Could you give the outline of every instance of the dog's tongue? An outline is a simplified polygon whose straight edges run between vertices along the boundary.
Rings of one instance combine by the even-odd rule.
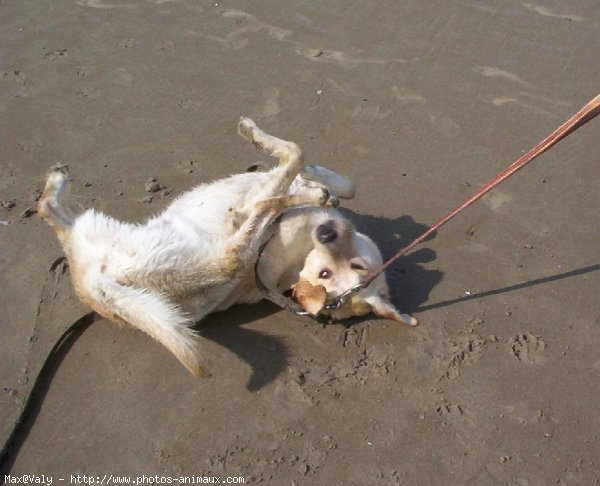
[[[327,299],[327,292],[324,286],[320,285],[314,286],[307,281],[299,281],[293,288],[292,296],[304,309],[312,315],[317,315],[324,306]]]

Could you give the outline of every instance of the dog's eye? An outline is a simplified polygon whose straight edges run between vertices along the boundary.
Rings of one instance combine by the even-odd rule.
[[[325,268],[320,271],[319,276],[320,279],[328,279],[331,277],[332,273],[331,269]]]
[[[351,269],[355,270],[359,270],[366,271],[367,269],[365,266],[359,263],[352,262],[351,265]]]

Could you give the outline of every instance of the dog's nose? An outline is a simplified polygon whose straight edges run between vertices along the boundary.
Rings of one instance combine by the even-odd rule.
[[[320,225],[316,228],[316,236],[318,241],[323,244],[329,243],[333,241],[337,238],[338,234],[334,227],[334,224],[331,220],[325,223]]]

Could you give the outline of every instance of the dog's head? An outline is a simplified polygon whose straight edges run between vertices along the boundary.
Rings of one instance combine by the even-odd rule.
[[[355,316],[362,316],[372,313],[378,316],[416,326],[417,321],[410,316],[400,313],[389,300],[389,292],[384,275],[380,275],[366,288],[354,294],[337,310],[323,310],[324,304],[365,280],[368,275],[382,264],[382,256],[375,243],[368,237],[356,231],[352,223],[344,218],[332,218],[314,228],[312,235],[314,247],[307,256],[300,274],[300,283],[295,290],[296,299],[312,314],[318,313],[331,316],[335,321]]]

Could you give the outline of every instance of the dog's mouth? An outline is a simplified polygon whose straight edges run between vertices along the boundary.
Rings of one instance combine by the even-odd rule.
[[[293,286],[291,297],[298,303],[310,314],[314,316],[318,315],[322,311],[326,304],[328,296],[326,288],[321,285],[313,285],[307,281],[301,281]]]
[[[315,318],[319,316],[335,320],[346,319],[353,316],[360,316],[368,314],[372,312],[372,308],[369,304],[353,300],[353,296],[350,296],[349,301],[345,301],[338,305],[330,306],[336,300],[330,296],[324,286],[320,285],[313,285],[307,281],[299,281],[289,292],[289,297],[302,306],[306,312]]]

